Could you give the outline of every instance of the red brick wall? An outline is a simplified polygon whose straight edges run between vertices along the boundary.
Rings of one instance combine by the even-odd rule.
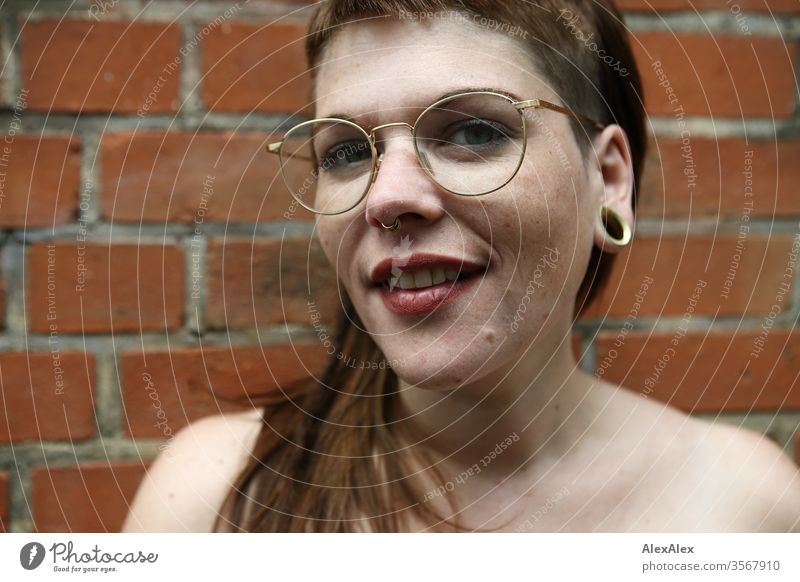
[[[302,58],[303,2],[256,0],[241,2],[202,0],[183,12],[180,3],[151,3],[138,17],[139,3],[86,1],[78,9],[10,7],[0,23],[2,124],[0,154],[0,381],[0,531],[112,531],[119,528],[146,465],[175,431],[194,419],[237,407],[225,399],[268,390],[323,367],[326,359],[306,308],[307,263],[319,282],[333,276],[311,230],[312,216],[299,209],[285,219],[292,200],[276,176],[276,160],[261,153],[281,120],[304,109],[308,80]],[[687,411],[763,430],[789,449],[800,418],[800,356],[798,266],[792,267],[791,254],[800,240],[800,127],[794,78],[800,27],[798,0],[618,0],[631,25],[653,131],[640,197],[637,238],[618,260],[602,301],[575,325],[575,345],[584,368]],[[323,324],[332,324],[338,298],[333,289],[313,288]],[[654,63],[659,61],[677,100],[671,103]],[[745,197],[745,168],[752,172],[753,197]],[[675,107],[681,107],[688,133],[682,136]]]

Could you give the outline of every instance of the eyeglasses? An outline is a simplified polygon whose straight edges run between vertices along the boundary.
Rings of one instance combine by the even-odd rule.
[[[341,214],[355,207],[365,197],[376,178],[384,154],[378,155],[375,132],[384,128],[402,126],[411,130],[416,157],[426,173],[438,186],[451,193],[464,196],[478,196],[494,192],[509,183],[522,165],[527,145],[528,130],[523,112],[528,109],[549,109],[588,123],[595,129],[603,129],[603,125],[585,116],[550,102],[539,99],[516,101],[505,94],[488,91],[471,91],[448,96],[425,108],[412,125],[402,122],[382,124],[368,131],[350,120],[334,118],[317,118],[295,125],[285,133],[283,140],[266,145],[267,153],[279,155],[281,174],[291,194],[300,205],[312,212],[325,215]]]

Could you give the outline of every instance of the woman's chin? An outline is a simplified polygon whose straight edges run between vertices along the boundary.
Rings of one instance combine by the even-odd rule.
[[[434,391],[443,391],[455,389],[464,384],[467,378],[474,378],[475,370],[458,369],[456,366],[444,364],[427,366],[416,365],[412,362],[405,362],[392,368],[402,382],[417,388]]]

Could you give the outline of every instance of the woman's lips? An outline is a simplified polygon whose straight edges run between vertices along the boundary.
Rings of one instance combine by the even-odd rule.
[[[420,289],[403,290],[398,287],[390,290],[387,285],[382,284],[377,287],[383,301],[389,310],[398,315],[424,315],[439,307],[443,307],[449,304],[475,284],[486,271],[486,269],[470,273],[464,277],[454,280],[448,280],[440,284]]]

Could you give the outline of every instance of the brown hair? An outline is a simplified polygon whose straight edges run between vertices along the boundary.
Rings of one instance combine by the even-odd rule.
[[[225,500],[215,525],[216,531],[319,532],[364,531],[360,517],[365,517],[371,531],[402,531],[405,510],[433,528],[444,524],[460,530],[458,521],[447,522],[422,501],[421,481],[412,477],[417,466],[410,455],[413,444],[414,461],[438,474],[434,458],[407,426],[392,420],[399,417],[398,378],[391,368],[351,367],[346,360],[332,356],[320,380],[308,379],[287,388],[278,396],[262,399],[257,403],[265,406],[264,423],[249,462]],[[535,3],[509,0],[329,0],[318,5],[310,23],[306,47],[311,69],[317,64],[326,45],[340,27],[360,19],[451,10],[522,28],[538,65],[569,108],[606,124],[619,124],[627,133],[634,172],[634,200],[638,186],[646,144],[641,84],[621,16],[609,0],[539,0]],[[363,362],[385,362],[384,356],[365,329],[343,289],[343,307],[337,327],[335,347],[350,359]],[[575,305],[578,314],[587,306],[606,277],[612,258],[595,247]],[[572,120],[573,131],[585,156],[591,144],[585,128]],[[614,68],[599,58],[600,50],[616,61]],[[459,510],[449,501],[454,515]]]

